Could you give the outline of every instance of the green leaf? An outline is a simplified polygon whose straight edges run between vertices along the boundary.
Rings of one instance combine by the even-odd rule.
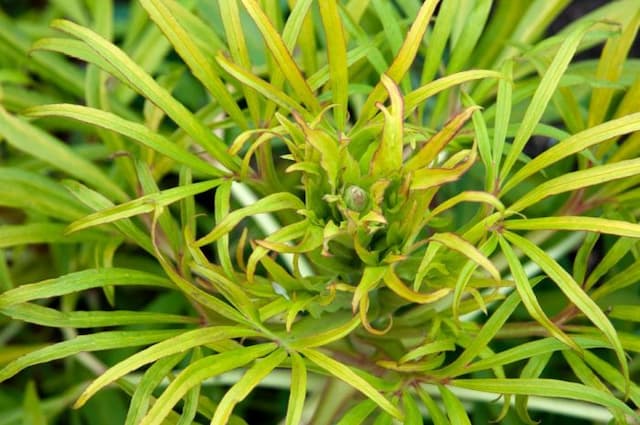
[[[430,216],[436,216],[462,202],[486,203],[501,212],[505,209],[504,205],[493,195],[487,192],[473,191],[465,191],[447,199],[432,210]]]
[[[435,77],[438,70],[442,65],[445,48],[449,39],[456,15],[459,11],[459,0],[445,0],[441,2],[440,8],[435,20],[435,24],[432,31],[427,40],[429,48],[426,51],[420,81],[422,85],[429,82]]]
[[[403,139],[404,133],[404,108],[402,96],[399,88],[391,78],[384,74],[381,77],[381,81],[386,90],[388,91],[391,102],[391,110],[387,110],[382,104],[377,105],[383,113],[385,120],[381,139],[378,147],[374,155],[370,168],[370,174],[375,177],[386,176],[392,175],[400,170],[402,166],[404,143]]]
[[[72,273],[56,278],[44,280],[40,282],[23,285],[0,294],[0,308],[6,307],[39,299],[59,296],[94,288],[109,286],[147,286],[169,288],[173,287],[166,278],[149,273],[121,268],[106,268],[104,269],[89,269]]]
[[[446,163],[443,168],[422,168],[415,171],[411,184],[411,190],[423,190],[432,188],[443,185],[446,183],[457,181],[462,175],[468,171],[475,162],[477,156],[475,147],[470,150],[464,150],[459,152]]]
[[[505,183],[501,191],[502,196],[528,177],[561,160],[597,144],[622,135],[635,132],[640,130],[640,113],[635,113],[616,119],[607,122],[585,130],[569,137],[561,141],[549,149],[543,152],[522,167],[510,178]]]
[[[30,366],[68,357],[82,352],[106,350],[110,349],[141,346],[174,337],[180,334],[183,330],[156,330],[152,331],[137,330],[135,331],[123,331],[103,332],[79,336],[26,354],[13,361],[0,370],[0,382],[7,380],[26,368]]]
[[[208,244],[214,242],[223,235],[228,233],[243,219],[253,215],[289,209],[299,210],[304,209],[304,205],[299,198],[290,193],[282,192],[268,195],[258,200],[254,204],[234,211],[230,213],[207,235],[196,241],[196,245],[200,247]]]
[[[95,191],[85,186],[78,182],[68,180],[63,183],[69,192],[78,200],[93,210],[109,209],[114,206],[113,202],[104,197],[101,193]],[[114,223],[114,226],[126,237],[153,255],[154,251],[149,234],[138,227],[129,219],[122,219]],[[81,217],[87,217],[85,212]]]
[[[32,223],[21,225],[4,225],[0,226],[0,248],[4,248],[23,245],[47,243],[71,243],[107,240],[108,236],[106,234],[96,231],[87,231],[72,235],[65,235],[66,225],[54,223],[44,222],[42,223]]]
[[[0,193],[0,205],[16,208],[29,212],[33,212],[66,221],[74,220],[86,214],[86,209],[74,199],[62,185],[52,179],[34,172],[12,167],[0,167],[0,185],[3,189]]]
[[[302,417],[304,410],[304,405],[307,389],[307,372],[305,363],[301,356],[295,351],[290,351],[291,371],[291,377],[289,401],[288,401],[285,425],[297,425],[301,423]]]
[[[629,305],[614,305],[608,313],[609,317],[617,319],[636,322],[640,322],[640,309],[637,308],[637,306]]]
[[[68,232],[73,232],[98,225],[110,223],[137,215],[154,212],[157,208],[167,206],[180,200],[212,189],[220,185],[224,181],[220,179],[211,180],[177,187],[165,190],[161,192],[148,194],[128,202],[99,211],[84,217],[70,224],[67,229]]]
[[[176,51],[184,61],[198,80],[203,84],[212,96],[229,115],[240,128],[247,128],[248,126],[245,116],[231,95],[205,53],[199,47],[175,18],[168,4],[174,0],[141,0],[140,4],[145,8],[151,19],[155,22],[172,44]]]
[[[305,137],[305,141],[311,145],[316,151],[320,153],[320,165],[327,175],[329,184],[333,194],[337,191],[338,177],[341,167],[341,155],[346,154],[340,152],[339,145],[339,141],[323,131],[309,127],[299,115],[293,114]]]
[[[61,30],[85,42],[94,52],[119,71],[115,76],[122,79],[127,84],[158,106],[188,134],[198,143],[202,145],[215,159],[219,161],[227,168],[233,171],[237,171],[239,167],[239,160],[229,155],[225,144],[199,120],[170,94],[167,90],[162,87],[149,75],[137,65],[134,61],[118,48],[90,30],[68,21],[57,20],[52,24],[55,29]]]
[[[268,354],[277,348],[276,343],[264,343],[229,351],[219,354],[208,356],[191,364],[181,372],[162,394],[140,423],[142,425],[160,424],[172,410],[176,403],[193,387],[200,384],[205,380],[223,373],[243,366],[260,357]]]
[[[240,378],[234,384],[225,394],[222,398],[211,421],[211,425],[226,425],[233,409],[237,403],[245,399],[258,384],[287,358],[287,354],[284,349],[279,348],[264,358],[256,360],[255,364]]]
[[[201,346],[225,339],[252,336],[258,336],[256,332],[241,327],[225,326],[216,326],[186,331],[182,330],[179,334],[174,333],[155,345],[138,352],[115,365],[93,381],[84,391],[75,404],[76,408],[84,405],[88,399],[101,389],[130,372],[157,360],[191,348]]]
[[[264,39],[268,49],[272,57],[279,66],[281,71],[287,79],[299,99],[305,103],[310,108],[312,112],[319,112],[321,108],[315,95],[304,78],[301,72],[284,42],[262,9],[255,0],[241,0],[245,8],[256,24]]]
[[[343,27],[338,10],[338,4],[337,0],[329,0],[324,2],[319,9],[326,40],[327,57],[328,61],[331,86],[332,99],[334,104],[334,117],[338,131],[344,131],[346,122],[347,114],[349,75],[349,69],[347,63],[346,41]]]
[[[403,79],[406,73],[414,62],[415,57],[422,43],[423,38],[430,21],[432,15],[437,5],[439,0],[428,0],[423,3],[408,32],[403,43],[394,60],[386,72],[386,75],[397,84]],[[362,108],[360,116],[355,124],[355,128],[359,128],[366,124],[375,113],[375,105],[379,102],[383,102],[386,98],[388,93],[382,81],[376,85],[376,86],[370,94]]]
[[[224,70],[241,83],[255,90],[267,99],[272,101],[279,106],[290,112],[297,111],[306,118],[309,116],[305,109],[296,100],[285,93],[277,87],[264,81],[249,71],[235,64],[229,60],[222,54],[218,54],[215,59]]]
[[[23,303],[1,308],[1,313],[14,319],[49,327],[70,327],[75,328],[102,327],[141,324],[187,323],[196,323],[198,319],[184,316],[149,312],[127,311],[81,311],[63,312],[31,303]]]
[[[403,394],[402,398],[405,415],[404,423],[407,425],[423,425],[423,418],[417,403],[412,394],[411,394],[407,390]]]
[[[381,394],[367,381],[354,372],[347,366],[316,350],[304,348],[299,352],[322,369],[361,392],[374,402],[381,408],[393,416],[399,419],[403,417],[402,412]]]
[[[24,112],[27,116],[38,117],[48,117],[52,116],[65,117],[116,132],[152,149],[157,152],[206,175],[217,177],[223,175],[221,171],[160,134],[151,130],[144,125],[123,119],[112,113],[77,105],[63,104],[34,107]]]
[[[551,64],[544,75],[531,100],[511,147],[506,157],[502,168],[500,174],[501,181],[505,181],[523,148],[532,135],[536,125],[540,120],[560,81],[560,79],[566,71],[581,40],[588,30],[594,24],[590,20],[578,26],[566,36]]]
[[[624,375],[628,380],[629,374],[628,365],[621,342],[614,327],[600,308],[589,296],[557,262],[546,253],[530,241],[520,236],[510,232],[504,232],[504,237],[521,250],[543,270],[558,286],[567,297],[594,325],[600,329],[602,333],[608,340],[617,357]]]
[[[386,270],[384,274],[384,279],[385,285],[397,295],[402,298],[415,303],[422,304],[432,303],[441,299],[448,295],[451,292],[451,288],[442,288],[429,293],[422,293],[414,291],[405,285],[402,281],[393,271],[391,267],[386,267]]]
[[[515,347],[493,354],[493,355],[470,364],[465,370],[470,373],[490,369],[545,354],[570,349],[567,345],[555,338],[550,337],[524,343]],[[607,347],[607,342],[602,338],[598,339],[594,337],[577,335],[572,338],[580,348],[583,354],[588,348],[600,348]]]
[[[476,358],[488,345],[492,338],[498,333],[514,311],[520,302],[519,294],[515,291],[504,301],[500,305],[484,324],[470,344],[468,344],[464,352],[457,357],[456,360],[439,370],[432,372],[435,376],[454,376],[460,373],[467,373],[467,369],[470,362]]]
[[[128,198],[127,194],[123,192],[121,188],[96,166],[77,154],[68,146],[48,133],[26,122],[11,115],[0,107],[0,133],[11,146],[45,162],[101,191],[106,195],[116,200],[122,201]]]
[[[430,354],[443,352],[444,351],[451,351],[455,350],[455,341],[452,337],[440,340],[429,342],[411,350],[402,356],[399,360],[400,363],[411,361]]]
[[[628,59],[627,55],[635,42],[640,25],[640,12],[636,11],[632,18],[624,27],[621,34],[617,37],[612,37],[608,39],[602,51],[601,57],[598,63],[595,77],[597,80],[610,81],[614,82],[619,80],[623,70],[625,63]],[[613,89],[596,87],[593,90],[590,100],[589,109],[588,126],[591,127],[601,123],[605,118],[611,102],[615,93]]]
[[[409,115],[418,107],[424,104],[427,99],[439,93],[455,86],[476,80],[495,78],[503,80],[504,78],[503,74],[499,72],[490,70],[468,70],[445,76],[424,85],[405,95],[405,116]]]
[[[544,353],[544,354],[533,356],[527,362],[520,375],[520,379],[531,379],[538,378],[542,372],[543,372],[549,361],[552,353]],[[523,421],[529,425],[537,425],[536,421],[532,420],[527,411],[528,397],[529,396],[517,395],[515,399],[515,408],[518,415]]]
[[[516,212],[520,211],[550,196],[562,193],[568,192],[618,179],[634,176],[640,174],[640,159],[628,160],[564,174],[560,176],[547,181],[539,185],[529,192],[520,198],[509,207],[509,210]]]
[[[193,425],[198,408],[200,395],[200,386],[195,386],[189,390],[184,398],[184,404],[182,408],[182,413],[179,421],[176,425]],[[192,355],[189,363],[192,364],[198,361],[202,358],[202,349],[199,347],[195,347],[192,351]]]
[[[434,425],[450,425],[450,423],[440,409],[438,405],[424,389],[420,385],[416,389],[419,396],[427,410],[432,420]]]
[[[492,149],[493,157],[492,165],[497,173],[500,168],[503,153],[513,104],[512,96],[514,83],[513,80],[513,70],[514,60],[506,60],[502,67],[503,78],[498,82],[498,91],[496,103],[496,115],[494,127],[494,133]]]
[[[227,42],[229,46],[230,55],[237,64],[246,70],[252,70],[251,62],[245,38],[238,6],[238,2],[217,2],[220,9],[220,15],[223,17],[222,22],[225,32]],[[248,108],[255,123],[258,123],[260,119],[260,99],[254,90],[246,85],[242,85],[242,91],[247,102]]]
[[[462,388],[486,392],[501,394],[510,394],[565,398],[590,402],[607,407],[623,411],[632,417],[638,417],[638,415],[623,402],[606,393],[584,385],[553,379],[523,379],[478,378],[474,379],[455,379],[450,382],[450,385]]]
[[[587,231],[636,238],[640,238],[640,225],[624,221],[594,217],[572,216],[556,216],[552,217],[546,217],[526,219],[517,219],[504,221],[504,228],[512,230],[555,230],[578,231]]]
[[[207,262],[203,264],[194,264],[191,266],[193,271],[203,277],[226,298],[227,298],[236,309],[255,322],[259,322],[259,315],[258,310],[254,303],[249,296],[238,283],[235,276],[230,279],[226,277],[210,263]]]
[[[46,425],[47,421],[44,413],[42,404],[37,393],[36,385],[34,381],[29,381],[24,392],[23,409],[25,413],[23,424],[26,425]]]
[[[339,323],[336,327],[331,327],[327,330],[321,330],[307,336],[298,336],[294,334],[290,338],[289,346],[294,349],[311,348],[323,346],[342,339],[352,333],[361,323],[359,317],[355,316],[346,321]],[[329,322],[332,326],[334,324]]]
[[[423,147],[406,162],[405,167],[409,170],[416,170],[427,167],[434,161],[443,150],[453,139],[458,133],[474,112],[480,109],[478,106],[472,106],[454,117],[437,133],[429,139]]]
[[[462,403],[448,388],[443,385],[437,385],[440,392],[444,406],[450,421],[452,424],[471,425],[471,423],[464,407]]]
[[[437,233],[429,238],[430,241],[443,245],[452,250],[459,252],[469,259],[485,269],[491,276],[494,280],[501,281],[500,273],[492,262],[475,247],[464,239],[457,235],[452,233]]]
[[[532,318],[542,325],[550,334],[574,349],[580,351],[580,347],[552,321],[547,316],[543,309],[540,305],[527,276],[523,266],[514,251],[502,236],[498,236],[498,241],[502,251],[506,258],[518,291],[524,305]]]
[[[132,396],[124,425],[137,425],[145,415],[153,398],[153,392],[171,373],[174,368],[185,356],[187,352],[180,352],[160,359],[153,363],[145,372],[142,378],[136,387],[135,391]]]
[[[359,425],[363,423],[367,417],[371,415],[376,408],[376,403],[372,400],[367,399],[358,403],[347,411],[336,425]]]

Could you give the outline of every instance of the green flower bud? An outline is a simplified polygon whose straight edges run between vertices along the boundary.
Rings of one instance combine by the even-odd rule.
[[[350,185],[352,186],[347,187],[344,194],[344,199],[346,204],[348,208],[354,211],[361,212],[367,207],[369,199],[369,195],[365,190],[360,187],[355,185]]]

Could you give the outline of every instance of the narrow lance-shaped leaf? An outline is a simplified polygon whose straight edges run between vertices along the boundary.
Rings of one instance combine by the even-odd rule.
[[[444,201],[431,211],[430,216],[436,216],[462,202],[484,203],[493,207],[500,212],[504,211],[505,207],[495,196],[487,192],[471,191],[465,191]]]
[[[181,352],[158,360],[145,371],[132,396],[124,425],[137,425],[147,412],[150,403],[153,398],[153,392],[172,371],[177,364],[185,357],[186,352]]]
[[[376,403],[380,407],[387,412],[397,418],[403,418],[402,412],[381,394],[368,382],[353,371],[349,367],[314,349],[301,349],[300,352],[319,367],[358,390]]]
[[[76,181],[68,180],[63,182],[69,192],[78,200],[93,210],[99,210],[114,207],[114,204],[100,193],[93,190]],[[133,241],[149,253],[153,253],[153,248],[149,234],[136,225],[129,219],[124,219],[114,223],[114,225],[124,236]]]
[[[563,269],[555,260],[529,240],[510,232],[504,232],[505,238],[525,253],[525,255],[535,262],[558,286],[569,299],[596,327],[600,329],[609,342],[617,357],[625,379],[629,380],[629,370],[628,366],[622,345],[615,329],[604,313],[591,297],[574,281],[570,274]]]
[[[350,334],[359,326],[361,322],[358,316],[354,316],[349,320],[327,330],[321,331],[308,336],[304,336],[298,337],[294,335],[291,339],[289,346],[292,348],[311,348],[323,346],[342,339]]]
[[[281,37],[273,26],[266,14],[255,0],[241,0],[247,11],[258,27],[272,56],[289,82],[299,98],[313,111],[317,112],[321,109],[316,97],[307,83]]]
[[[451,292],[451,288],[444,288],[436,290],[430,293],[423,293],[415,291],[406,286],[390,267],[388,267],[384,275],[384,279],[385,285],[400,297],[412,302],[422,304],[431,303],[440,300]]]
[[[458,133],[474,112],[481,108],[477,106],[472,106],[454,117],[437,133],[430,138],[419,151],[410,158],[406,163],[407,170],[415,170],[429,166],[438,156],[442,151],[453,139]]]
[[[578,231],[587,231],[629,237],[636,238],[640,238],[640,225],[624,221],[595,217],[573,216],[555,216],[553,217],[545,217],[526,219],[516,219],[504,221],[504,228],[512,230],[555,230]]]
[[[319,8],[325,35],[331,85],[332,97],[334,105],[334,115],[337,128],[339,132],[344,131],[347,114],[349,71],[347,63],[346,41],[343,27],[338,10],[338,4],[337,0],[328,0],[323,2]]]
[[[383,105],[377,104],[383,113],[385,120],[382,134],[382,138],[373,158],[370,173],[375,177],[388,176],[399,171],[402,166],[404,143],[403,145],[404,127],[404,108],[402,96],[399,88],[388,75],[382,74],[381,79],[382,83],[389,94],[391,102],[391,110],[387,110]]]
[[[476,248],[464,239],[459,236],[452,233],[437,233],[430,237],[430,241],[442,244],[448,248],[459,252],[482,267],[490,274],[492,278],[498,281],[501,280],[499,272],[493,263]]]
[[[634,15],[623,29],[621,34],[617,37],[610,37],[603,48],[596,72],[595,78],[598,80],[611,81],[618,81],[623,70],[625,62],[628,60],[627,55],[637,39],[637,34],[640,27],[640,10],[636,10]],[[589,109],[588,126],[592,127],[602,122],[606,115],[615,92],[612,88],[596,87],[593,90],[590,100]]]
[[[269,195],[257,201],[252,205],[234,211],[229,214],[208,234],[196,242],[197,246],[202,246],[211,243],[215,241],[224,234],[229,233],[242,219],[253,215],[277,211],[285,209],[290,209],[299,210],[304,208],[304,205],[299,198],[290,193],[282,192]]]
[[[51,345],[24,355],[13,361],[0,370],[0,383],[14,376],[22,370],[30,366],[68,357],[82,352],[95,351],[146,345],[167,339],[180,334],[182,330],[138,330],[134,331],[122,331],[102,332],[86,335],[81,335],[66,341]]]
[[[223,17],[222,22],[229,47],[229,52],[235,63],[246,70],[250,71],[252,67],[244,33],[245,29],[242,26],[239,9],[237,1],[225,1],[217,3],[220,10],[220,15]],[[242,90],[248,106],[249,111],[255,123],[258,123],[260,119],[260,100],[253,88],[242,84]]]
[[[505,181],[523,148],[525,144],[531,136],[536,125],[540,120],[552,96],[555,91],[562,76],[565,72],[582,38],[593,23],[589,21],[583,23],[568,34],[565,40],[559,48],[557,53],[547,71],[544,75],[530,103],[510,149],[506,157],[500,173],[501,180]]]
[[[36,283],[25,284],[0,294],[0,308],[44,298],[54,297],[82,291],[86,289],[120,285],[141,286],[153,286],[167,288],[172,288],[171,283],[164,277],[142,271],[119,268],[106,268],[102,269],[89,269],[71,273],[56,278],[44,280]]]
[[[180,373],[166,389],[143,419],[139,425],[159,424],[171,411],[177,402],[194,386],[199,385],[205,380],[231,370],[241,367],[260,357],[268,354],[278,347],[274,343],[265,343],[233,350],[215,355],[208,356],[191,364]]]
[[[587,129],[569,137],[563,140],[537,156],[517,171],[504,185],[501,191],[502,195],[506,194],[518,184],[528,177],[561,160],[597,144],[622,135],[635,132],[640,130],[640,113],[634,113]]]
[[[175,323],[196,323],[199,319],[183,316],[151,312],[125,311],[112,310],[108,311],[83,311],[63,312],[33,303],[23,303],[1,308],[1,313],[14,319],[49,327],[63,327],[84,328],[144,324]]]
[[[39,159],[103,192],[108,196],[119,201],[123,201],[127,199],[126,193],[95,165],[76,153],[68,146],[48,133],[20,119],[9,114],[4,108],[0,107],[0,133],[11,146],[32,156]]]
[[[341,166],[341,160],[339,146],[339,141],[322,130],[318,129],[312,128],[295,112],[294,117],[305,135],[305,141],[311,145],[316,151],[320,153],[320,165],[327,175],[329,184],[333,193],[337,190],[338,180],[338,176]]]
[[[180,332],[177,336],[170,337],[127,358],[109,369],[90,384],[76,402],[75,406],[80,407],[98,391],[128,373],[154,361],[192,348],[225,339],[252,336],[257,336],[256,332],[242,327],[224,326],[216,326]]]
[[[416,391],[427,410],[432,420],[434,425],[450,425],[450,423],[447,419],[444,414],[440,409],[439,405],[432,398],[421,386],[416,387]]]
[[[180,163],[187,165],[197,171],[212,176],[219,176],[223,174],[220,170],[156,132],[152,131],[144,125],[126,120],[112,113],[93,108],[84,107],[79,105],[62,104],[35,107],[25,111],[26,116],[39,117],[58,116],[72,119],[116,132],[156,151]]]
[[[279,365],[286,359],[287,355],[285,349],[279,348],[264,358],[256,360],[253,366],[239,379],[234,384],[225,394],[220,401],[217,408],[214,416],[211,421],[211,425],[226,425],[233,409],[237,403],[245,399],[256,386]]]
[[[229,115],[234,121],[236,125],[242,128],[247,128],[248,124],[246,118],[240,108],[232,97],[204,52],[198,46],[186,31],[174,17],[168,4],[175,0],[140,0],[140,4],[144,7],[151,18],[163,32],[172,44],[176,51],[189,67],[195,77],[203,84],[213,97]]]
[[[443,168],[421,168],[414,172],[414,176],[411,182],[411,190],[423,190],[433,188],[451,182],[457,181],[462,175],[468,171],[475,162],[477,157],[477,153],[474,145],[473,149],[461,151],[452,157],[443,166]]]
[[[145,213],[149,213],[160,207],[164,207],[187,197],[201,193],[211,189],[221,184],[223,180],[218,179],[196,183],[186,186],[181,186],[173,188],[157,193],[149,194],[133,200],[89,215],[72,223],[68,228],[68,232],[72,232],[101,224],[111,223],[122,219]]]
[[[509,210],[516,212],[520,211],[550,196],[558,194],[577,190],[578,189],[595,185],[640,174],[640,159],[633,159],[595,167],[568,173],[547,181],[539,185],[516,201],[514,204],[509,207]]]
[[[514,60],[506,60],[502,67],[503,78],[498,82],[498,91],[496,105],[496,114],[493,139],[492,144],[492,153],[493,157],[492,164],[497,173],[500,169],[511,113],[512,108],[513,78],[513,72]]]
[[[611,395],[587,386],[570,382],[552,379],[521,379],[478,378],[474,379],[455,379],[450,382],[450,385],[462,388],[499,394],[510,394],[565,398],[585,401],[623,411],[632,417],[638,417],[638,415],[623,402],[617,399]]]
[[[208,151],[227,168],[236,172],[239,166],[238,158],[230,156],[227,152],[226,145],[199,120],[169,93],[122,51],[90,30],[68,21],[56,20],[52,25],[57,29],[61,30],[83,41],[97,54],[120,71],[116,77],[122,77],[127,84],[146,97],[160,108],[183,129]]]
[[[287,408],[287,413],[285,425],[297,425],[301,422],[304,409],[304,405],[307,389],[307,372],[305,363],[301,356],[296,351],[290,352],[291,370],[291,378],[290,393]]]
[[[86,242],[95,241],[104,241],[110,238],[108,234],[96,231],[89,231],[78,233],[74,235],[65,234],[66,226],[67,225],[49,222],[43,222],[41,223],[33,223],[18,225],[0,225],[0,248],[32,244],[53,243],[59,243],[63,244],[68,243]]]
[[[304,108],[295,100],[280,89],[272,84],[266,82],[247,70],[235,64],[222,54],[218,54],[215,59],[221,67],[233,77],[243,84],[252,88],[258,92],[267,99],[271,100],[280,107],[290,112],[295,110],[301,113],[306,118],[308,114]]]
[[[521,297],[523,303],[530,315],[544,327],[549,333],[577,351],[581,351],[578,345],[554,323],[547,316],[540,304],[530,284],[523,266],[515,253],[511,247],[502,236],[498,236],[498,241],[502,251],[506,258],[518,291]]]
[[[413,63],[416,55],[421,45],[425,33],[439,0],[427,0],[422,5],[406,36],[404,41],[394,60],[386,72],[387,76],[396,83],[400,82]],[[387,95],[386,89],[381,80],[369,95],[365,103],[362,108],[361,114],[354,128],[359,128],[369,121],[371,117],[375,114],[375,105],[385,100]]]
[[[461,425],[471,425],[470,421],[463,404],[445,385],[439,385],[438,386],[447,415],[452,424]]]
[[[445,76],[426,84],[405,95],[405,117],[412,113],[418,107],[424,104],[427,99],[445,90],[464,83],[482,79],[501,78],[505,78],[500,72],[489,70],[468,70]]]

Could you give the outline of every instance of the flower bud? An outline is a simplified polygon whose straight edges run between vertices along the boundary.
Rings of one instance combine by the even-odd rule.
[[[355,185],[351,185],[345,190],[344,199],[346,204],[348,208],[354,211],[361,212],[367,207],[369,199],[369,195],[365,190],[360,187]]]

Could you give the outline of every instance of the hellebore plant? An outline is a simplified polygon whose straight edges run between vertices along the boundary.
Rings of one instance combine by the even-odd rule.
[[[0,341],[9,352],[0,371],[0,381],[15,382],[30,367],[73,356],[96,375],[88,384],[80,373],[67,389],[78,407],[115,382],[131,398],[125,424],[248,423],[238,404],[264,386],[288,390],[288,401],[274,414],[283,424],[477,424],[495,418],[506,423],[534,423],[527,410],[531,407],[617,423],[636,423],[639,401],[640,61],[628,57],[640,24],[636,1],[615,1],[568,25],[559,34],[543,38],[550,23],[570,1],[494,2],[488,0],[138,0],[115,29],[111,0],[53,2],[49,15],[31,18],[31,32],[1,15],[0,46],[9,58],[1,62],[0,135],[7,160],[0,166],[0,312],[16,334],[25,324],[61,328],[64,341],[20,348],[9,331]],[[29,385],[22,412],[54,412]],[[470,411],[464,401],[487,401],[503,395],[502,410]],[[599,60],[575,60],[576,53],[605,43]],[[125,356],[102,357],[101,350],[127,349]],[[32,22],[53,19],[53,32]]]

